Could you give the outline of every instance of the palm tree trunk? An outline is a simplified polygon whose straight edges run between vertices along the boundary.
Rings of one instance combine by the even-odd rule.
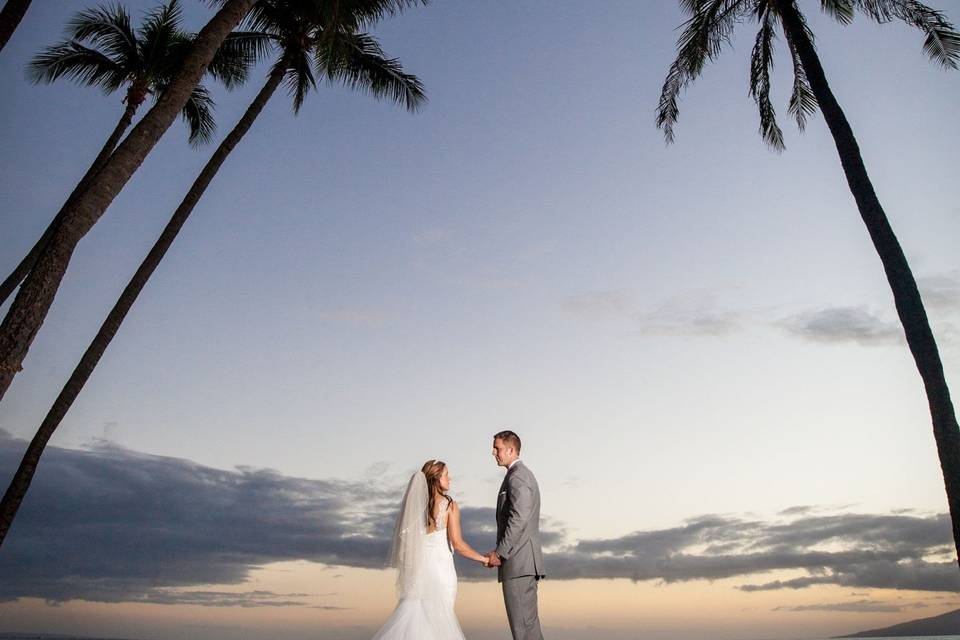
[[[33,267],[39,255],[52,236],[64,213],[86,189],[96,174],[110,156],[125,131],[129,128],[138,105],[127,103],[123,115],[96,158],[73,190],[60,210],[48,226],[41,237],[8,277],[0,285],[0,305],[4,304],[8,298],[16,289]]]
[[[849,124],[830,88],[812,42],[808,37],[801,17],[792,0],[776,0],[787,37],[797,53],[835,142],[850,189],[884,267],[908,344],[925,387],[951,516],[955,544],[960,564],[960,431],[937,347],[916,282],[902,249],[881,206],[868,175],[859,148]]]
[[[21,287],[0,327],[0,400],[5,395],[47,314],[78,243],[102,215],[182,109],[219,47],[230,32],[243,18],[256,0],[227,0],[223,6],[199,33],[174,79],[155,104],[118,147],[93,179],[88,189],[68,209]]]
[[[269,78],[237,124],[218,147],[201,171],[158,239],[122,293],[47,414],[25,453],[15,474],[0,503],[0,542],[1,546],[30,484],[46,445],[79,394],[134,303],[205,191],[226,159],[247,132],[282,81],[285,67],[280,66],[270,74]]]
[[[0,10],[0,51],[4,48],[9,39],[18,26],[30,5],[32,0],[7,0],[2,10]]]

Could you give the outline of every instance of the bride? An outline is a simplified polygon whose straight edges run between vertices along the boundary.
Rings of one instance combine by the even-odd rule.
[[[412,476],[403,499],[397,521],[391,555],[391,565],[398,569],[397,586],[399,602],[389,619],[377,633],[372,640],[463,640],[464,636],[454,611],[457,583],[452,552],[456,551],[467,558],[488,566],[488,560],[468,545],[462,538],[459,506],[447,494],[450,484],[447,465],[439,460],[429,460]]]

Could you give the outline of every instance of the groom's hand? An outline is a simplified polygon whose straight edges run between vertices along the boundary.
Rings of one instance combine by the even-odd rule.
[[[498,554],[494,551],[492,551],[487,554],[488,562],[488,567],[498,567],[502,565],[502,561]]]

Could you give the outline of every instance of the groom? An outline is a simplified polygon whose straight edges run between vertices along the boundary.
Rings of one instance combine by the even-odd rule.
[[[508,619],[514,640],[543,640],[538,613],[537,593],[539,580],[544,577],[542,552],[539,538],[540,492],[534,475],[519,459],[521,442],[516,433],[508,430],[495,434],[493,444],[493,454],[498,465],[508,469],[498,495],[496,516],[497,520],[497,548],[487,554],[490,566],[498,566],[498,581],[501,582]]]

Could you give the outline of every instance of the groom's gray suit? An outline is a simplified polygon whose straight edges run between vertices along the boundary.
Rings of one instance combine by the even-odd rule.
[[[540,505],[540,493],[534,474],[518,460],[509,469],[500,488],[497,503],[497,543],[496,552],[503,562],[498,569],[498,579],[502,584],[505,604],[513,638],[517,640],[542,640],[537,603],[537,588],[539,579],[544,577],[542,552],[539,535]]]

